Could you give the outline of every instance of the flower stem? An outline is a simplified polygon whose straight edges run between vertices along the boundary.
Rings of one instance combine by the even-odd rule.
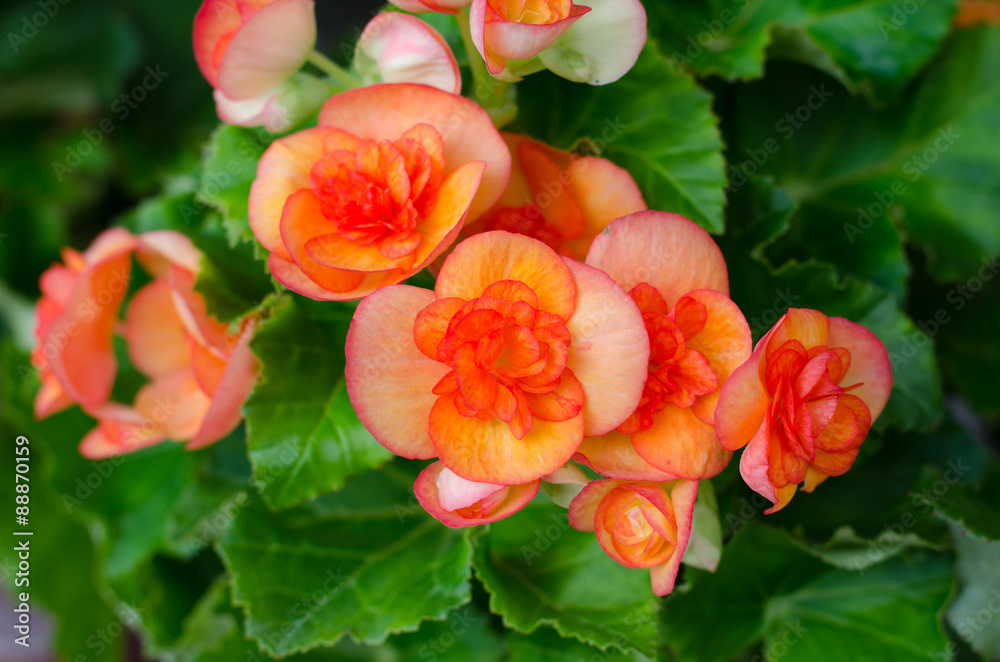
[[[473,90],[471,98],[486,110],[502,108],[506,102],[507,83],[496,79],[491,75],[484,60],[478,51],[472,39],[470,21],[470,12],[468,8],[463,8],[457,18],[463,41],[467,54],[473,78]]]
[[[349,72],[321,53],[314,49],[308,56],[308,61],[316,67],[328,75],[341,87],[345,89],[352,89],[360,86],[361,82]]]

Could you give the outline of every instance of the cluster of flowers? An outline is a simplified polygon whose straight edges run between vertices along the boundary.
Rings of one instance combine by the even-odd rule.
[[[249,199],[249,222],[276,280],[292,291],[320,301],[360,300],[347,340],[347,388],[360,420],[378,442],[402,458],[434,460],[415,481],[416,496],[430,514],[451,528],[486,524],[510,516],[534,498],[543,482],[555,485],[575,529],[594,532],[602,548],[619,564],[650,569],[655,594],[670,593],[690,538],[698,481],[717,475],[745,445],[739,468],[746,483],[781,509],[802,484],[805,491],[849,469],[892,387],[888,355],[877,337],[855,323],[811,310],[789,310],[753,349],[749,325],[731,299],[724,255],[705,231],[681,215],[649,210],[630,174],[603,158],[574,156],[520,135],[500,133],[484,108],[458,94],[461,82],[454,55],[439,34],[414,16],[388,12],[375,18],[360,38],[354,68],[371,84],[334,94],[322,104],[317,125],[276,140],[262,156]],[[76,401],[102,423],[83,443],[88,456],[121,452],[169,438],[200,447],[231,431],[257,375],[247,344],[254,324],[227,327],[210,318],[193,287],[198,253],[177,234],[109,231],[83,256],[71,252],[43,277],[38,358],[47,362],[37,403],[42,416]],[[572,79],[602,85],[627,73],[645,42],[645,16],[638,0],[592,0],[589,8],[557,0],[397,0],[403,10],[460,12],[459,21],[491,75],[507,81],[543,68]],[[286,99],[316,40],[310,0],[207,0],[195,22],[196,53],[225,119],[253,125]],[[134,408],[108,403],[115,369],[111,346],[124,287],[75,335],[63,328],[115,270],[127,272],[132,251],[155,279],[132,298],[122,330],[134,362],[152,381],[139,392]],[[124,443],[137,421],[157,420],[149,408],[173,396],[182,413],[145,431],[141,443]],[[434,291],[399,284],[425,267],[438,274]],[[69,337],[51,357],[44,348]]]

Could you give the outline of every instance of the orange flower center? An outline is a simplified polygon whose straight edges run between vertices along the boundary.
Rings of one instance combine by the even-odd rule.
[[[648,568],[658,565],[669,559],[676,549],[677,529],[675,518],[671,507],[660,509],[649,499],[649,491],[657,491],[663,503],[670,504],[669,498],[661,486],[647,482],[641,491],[629,485],[622,485],[614,489],[603,499],[596,512],[596,523],[610,534],[610,541],[617,553],[633,568]]]
[[[503,20],[529,24],[550,24],[568,17],[572,8],[572,0],[488,0],[488,4]]]
[[[846,348],[821,346],[806,349],[800,341],[792,339],[785,342],[769,353],[763,381],[772,402],[766,415],[770,436],[769,454],[774,457],[769,472],[777,488],[803,481],[810,465],[830,476],[847,470],[857,453],[857,448],[866,436],[871,422],[870,412],[862,400],[848,393],[862,384],[855,384],[844,388],[839,385],[850,366],[851,354]]]
[[[566,367],[571,337],[561,317],[538,309],[538,297],[530,287],[519,281],[499,281],[486,288],[481,297],[466,302],[460,299],[440,299],[421,311],[416,318],[414,333],[417,344],[426,355],[453,368],[433,389],[434,394],[452,398],[460,415],[487,420],[497,417],[506,423],[514,437],[521,440],[531,429],[533,419],[557,422],[573,419],[582,410],[583,398],[556,393],[566,374],[573,375]]]
[[[715,392],[719,386],[717,376],[704,354],[687,346],[687,342],[703,329],[707,320],[707,309],[703,304],[689,297],[683,297],[670,309],[659,291],[647,283],[640,283],[630,291],[630,295],[640,308],[649,338],[651,351],[648,376],[638,408],[617,430],[628,435],[652,427],[654,415],[670,404],[683,408],[691,407],[700,396]]]
[[[443,143],[439,133],[428,125],[418,125],[415,137],[404,137],[394,141],[362,141],[356,151],[340,149],[327,152],[313,166],[310,173],[312,190],[320,199],[323,214],[342,237],[360,245],[376,245],[381,255],[388,259],[398,259],[413,253],[420,244],[421,236],[417,229],[423,219],[435,208],[444,172]]]

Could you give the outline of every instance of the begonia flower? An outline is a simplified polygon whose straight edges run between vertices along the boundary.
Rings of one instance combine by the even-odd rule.
[[[722,388],[715,416],[716,430],[723,445],[732,451],[745,446],[740,465],[741,474],[748,485],[775,505],[765,513],[778,511],[790,501],[801,482],[808,493],[830,476],[842,475],[850,468],[871,425],[884,408],[892,387],[892,370],[885,347],[875,335],[860,325],[839,317],[829,317],[815,310],[790,309],[758,343],[750,359],[736,370]]]
[[[316,25],[313,0],[205,0],[195,18],[193,36],[196,61],[207,81],[229,101],[251,100],[276,89],[300,69],[307,59],[316,42]]]
[[[416,83],[428,85],[453,94],[460,94],[462,85],[461,74],[455,57],[450,47],[437,30],[418,18],[401,13],[387,12],[378,15],[370,21],[358,39],[353,64],[366,84],[381,83]]]
[[[463,241],[445,261],[433,291],[400,285],[385,288],[364,299],[359,305],[346,341],[348,393],[362,423],[383,446],[402,457],[425,459],[439,457],[451,471],[468,481],[498,485],[529,484],[569,462],[585,435],[604,434],[621,424],[633,412],[641,394],[648,360],[648,342],[639,311],[629,296],[602,271],[565,259],[536,239],[504,232],[486,232]]]
[[[540,479],[519,485],[500,485],[467,481],[448,469],[443,462],[435,462],[423,470],[416,480],[414,488],[418,501],[426,511],[439,521],[452,528],[468,527],[499,521],[519,511],[533,499],[538,492]]]
[[[68,247],[62,250],[63,264],[55,264],[45,271],[40,278],[41,298],[37,306],[36,346],[32,354],[32,363],[39,372],[41,387],[35,398],[35,416],[42,419],[78,403],[86,409],[98,408],[107,401],[111,393],[118,367],[113,348],[114,332],[121,306],[128,292],[131,279],[132,254],[137,244],[136,237],[123,228],[112,228],[99,235],[83,254]]]
[[[585,262],[607,273],[630,294],[642,312],[652,350],[642,399],[633,414],[612,433],[583,441],[576,459],[615,479],[665,481],[673,478],[700,479],[716,475],[727,465],[733,454],[721,446],[714,429],[716,408],[722,383],[751,355],[752,342],[750,329],[738,307],[729,299],[727,269],[722,253],[706,231],[680,215],[648,210],[616,220],[595,240]]]
[[[610,479],[602,479],[591,483],[574,499],[569,508],[569,520],[572,527],[581,531],[594,531],[601,548],[615,561],[629,568],[650,568],[652,589],[657,596],[668,595],[673,589],[680,564],[689,543],[698,487],[698,481],[678,480],[667,483],[635,482]]]
[[[503,137],[512,155],[512,174],[510,183],[497,205],[476,222],[466,224],[462,236],[470,236],[482,231],[501,230],[527,235],[544,242],[561,255],[584,261],[594,239],[613,219],[648,209],[639,188],[629,173],[606,159],[595,157],[581,157],[549,147],[545,144],[517,134],[503,133]]]
[[[275,278],[291,290],[318,300],[355,300],[385,286],[401,282],[430,263],[454,242],[466,218],[475,218],[497,202],[510,178],[510,154],[486,112],[471,101],[421,84],[384,84],[342,92],[328,100],[321,111],[318,127],[298,132],[273,142],[259,162],[249,201],[250,228],[270,254],[268,263]]]

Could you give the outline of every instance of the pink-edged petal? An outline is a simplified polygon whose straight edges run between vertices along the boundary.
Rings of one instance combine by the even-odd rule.
[[[670,492],[670,496],[677,528],[677,538],[675,551],[668,561],[651,569],[651,582],[654,593],[659,596],[665,596],[673,590],[679,567],[690,540],[694,513],[694,508],[697,497],[698,482],[683,480],[675,484]]]
[[[192,439],[198,431],[211,405],[211,399],[202,391],[190,369],[183,369],[174,373],[160,377],[147,384],[138,392],[135,402],[135,409],[144,417],[152,421],[165,431],[168,438],[174,441],[186,441]]]
[[[113,350],[113,336],[120,308],[128,290],[131,277],[131,254],[123,251],[89,268],[82,274],[65,309],[51,324],[43,344],[53,343],[58,351],[45,353],[52,371],[68,395],[86,409],[98,408],[108,400],[117,371],[117,363]]]
[[[424,85],[402,83],[376,85],[347,91],[334,96],[324,104],[319,121],[319,126],[339,128],[365,140],[395,140],[418,124],[427,123],[439,132],[443,141],[446,173],[466,163],[480,161],[487,163],[482,181],[468,213],[469,221],[479,217],[499,200],[510,179],[511,157],[506,145],[493,124],[489,114],[473,101]]]
[[[570,182],[570,191],[584,213],[585,226],[581,235],[566,242],[575,255],[581,260],[585,258],[594,240],[612,220],[637,212],[647,210],[647,205],[638,186],[628,171],[603,158],[593,157],[575,158],[566,168],[566,177]]]
[[[506,486],[487,483],[479,483],[466,480],[457,475],[445,466],[438,474],[436,480],[439,502],[445,510],[452,511],[471,506]]]
[[[640,311],[629,295],[604,272],[566,257],[564,261],[569,268],[577,284],[576,308],[566,325],[572,337],[567,366],[581,382],[585,391],[584,411],[586,436],[602,435],[616,429],[634,412],[640,401],[646,379],[650,352],[648,336]]]
[[[670,307],[681,297],[695,289],[712,289],[728,295],[729,290],[726,264],[721,252],[708,233],[695,223],[677,214],[654,211],[643,211],[615,220],[594,241],[586,260],[587,264],[606,272],[627,291],[644,281],[656,288]]]
[[[525,60],[533,58],[550,46],[583,16],[590,12],[589,7],[574,4],[568,17],[548,24],[533,24],[502,20],[487,22],[484,28],[484,42],[486,48],[504,59]],[[480,2],[485,4],[487,0],[473,0],[473,6]]]
[[[189,237],[174,231],[163,230],[144,233],[138,237],[137,256],[144,268],[153,276],[159,278],[167,276],[171,266],[178,266],[193,274],[197,274],[200,270],[202,254],[194,245]]]
[[[622,483],[622,481],[611,479],[601,479],[589,483],[571,503],[568,512],[569,523],[574,529],[585,532],[596,531],[595,518],[599,505],[608,494]]]
[[[647,30],[647,17],[642,3],[638,0],[587,0],[592,10],[586,19],[575,23],[557,40],[553,47],[539,54],[541,61],[550,71],[570,80],[597,85],[605,85],[619,80],[634,66],[646,42]],[[579,65],[581,58],[586,66]]]
[[[170,283],[167,278],[158,278],[141,289],[132,297],[127,309],[123,329],[130,360],[141,373],[151,378],[171,373],[188,365],[191,357],[189,336],[175,308]]]
[[[679,477],[655,468],[635,451],[630,436],[616,431],[612,431],[602,436],[585,438],[574,458],[602,475],[612,478],[624,480],[663,482],[674,480]]]
[[[669,403],[664,409],[654,414],[652,427],[633,433],[631,438],[637,453],[658,469],[678,477],[694,480],[714,477],[726,467],[732,456],[732,452],[724,449],[718,440],[713,426],[702,423],[689,408],[681,408]]]
[[[447,470],[443,462],[435,462],[423,470],[415,482],[414,489],[418,500],[425,510],[436,519],[452,529],[486,524],[503,519],[519,511],[536,496],[540,485],[539,479],[525,484],[499,487],[499,491],[506,491],[505,495],[496,495],[497,489],[487,494],[485,498],[504,496],[502,502],[485,515],[474,516],[467,510],[465,516],[461,513],[443,506],[439,499],[440,474]],[[468,505],[473,506],[477,501]]]
[[[768,475],[770,464],[768,452],[770,430],[766,422],[760,426],[757,433],[749,443],[742,454],[740,464],[741,476],[749,487],[775,504],[779,502],[775,488],[770,481]]]
[[[216,104],[216,111],[220,120],[232,125],[251,128],[264,126],[270,133],[279,133],[291,127],[286,111],[276,104],[286,88],[283,84],[248,99],[240,100],[229,99],[220,89],[213,90],[213,98]]]
[[[193,31],[193,42],[195,58],[202,73],[208,82],[215,88],[218,84],[218,63],[220,55],[220,43],[239,28],[242,23],[241,13],[235,0],[205,0],[195,17]]]
[[[51,375],[42,376],[40,387],[36,395],[34,406],[34,414],[36,419],[40,420],[71,407],[75,401],[69,396],[55,377]]]
[[[79,446],[80,454],[91,460],[103,459],[136,451],[166,440],[166,434],[156,423],[141,414],[133,408],[115,403],[109,403],[91,413],[98,418],[98,426],[85,435]]]
[[[759,375],[759,366],[762,362],[765,349],[771,336],[771,331],[759,343],[748,360],[734,371],[719,390],[719,398],[715,411],[715,432],[723,447],[729,450],[736,450],[743,447],[756,435],[764,420],[769,402],[769,398]]]
[[[132,252],[138,245],[138,238],[123,227],[112,227],[100,233],[82,255],[87,264],[96,264],[109,258],[117,257],[124,253]]]
[[[261,9],[240,27],[219,61],[219,88],[230,99],[248,99],[263,93],[285,81],[302,67],[316,42],[316,25],[313,0],[277,0]]]
[[[846,387],[858,384],[863,384],[850,392],[859,398],[868,406],[872,422],[880,415],[890,395],[893,382],[892,369],[885,346],[876,336],[863,326],[842,318],[836,317],[829,319],[829,332],[826,343],[831,347],[843,347],[851,353],[851,362],[849,370],[841,379],[840,385]]]
[[[274,252],[268,257],[268,266],[276,280],[288,289],[313,299],[321,301],[344,301],[357,299],[366,296],[381,287],[384,277],[382,272],[366,275],[362,281],[351,290],[344,292],[338,292],[327,289],[312,279],[294,263],[283,259]]]
[[[356,63],[369,60],[373,76],[378,82],[393,83],[416,83],[428,85],[453,94],[461,94],[461,74],[455,57],[447,43],[437,30],[418,18],[399,13],[392,12],[377,15],[366,27],[359,38],[356,49]],[[366,68],[362,73],[369,73]]]
[[[525,236],[499,231],[476,234],[458,245],[445,261],[439,273],[435,289],[438,298],[460,298],[468,301],[480,297],[486,289],[495,282],[511,280],[522,282],[532,289],[538,297],[538,309],[558,315],[565,320],[570,318],[576,306],[577,288],[571,270],[553,250],[541,242]]]
[[[174,265],[170,270],[169,279],[171,290],[171,297],[175,311],[186,331],[194,340],[222,357],[226,354],[229,344],[229,340],[226,334],[226,327],[214,318],[209,317],[203,296],[194,290],[195,278],[193,273]]]
[[[255,330],[253,324],[247,324],[242,331],[222,373],[222,377],[216,388],[209,408],[197,433],[187,446],[187,450],[196,450],[214,443],[227,435],[237,427],[243,416],[242,407],[252,391],[259,375],[259,362],[250,349],[249,344]]]
[[[419,311],[435,300],[434,292],[403,285],[385,287],[367,297],[359,304],[348,334],[346,346],[346,382],[350,399],[362,423],[379,442],[393,453],[412,459],[427,459],[437,456],[428,431],[431,410],[438,398],[431,390],[449,371],[448,367],[425,356],[418,348],[413,337],[415,319]]]

